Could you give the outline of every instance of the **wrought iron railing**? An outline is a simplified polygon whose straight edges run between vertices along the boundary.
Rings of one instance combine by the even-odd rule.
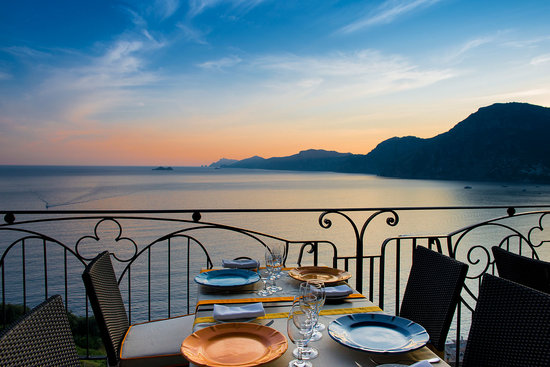
[[[88,319],[91,315],[81,277],[85,265],[98,253],[104,250],[111,251],[131,323],[193,312],[197,294],[193,276],[202,269],[220,265],[221,259],[242,256],[261,258],[265,247],[277,242],[286,245],[286,266],[323,264],[348,270],[353,274],[352,285],[388,312],[397,313],[411,263],[412,250],[416,246],[427,246],[471,265],[449,338],[457,340],[466,337],[482,274],[495,271],[489,248],[496,245],[536,258],[550,259],[550,249],[543,246],[550,238],[544,231],[550,206],[509,208],[505,206],[477,207],[295,209],[248,209],[160,211],[1,211],[5,223],[0,224],[0,277],[2,322],[6,323],[8,304],[19,304],[30,308],[54,293],[62,294],[69,311],[86,319],[86,335],[90,334]],[[92,358],[87,348],[85,358]]]

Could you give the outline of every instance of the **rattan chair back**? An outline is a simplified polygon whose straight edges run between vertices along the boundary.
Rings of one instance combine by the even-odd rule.
[[[414,249],[413,256],[413,262],[402,301],[399,315],[422,325],[430,336],[430,342],[439,352],[444,350],[446,339],[460,296],[468,269],[468,265],[432,250],[419,246]]]
[[[9,326],[0,333],[0,366],[6,367],[35,366],[80,366],[80,363],[65,307],[60,295],[53,295]]]
[[[119,287],[111,260],[109,251],[106,251],[101,253],[88,264],[82,276],[88,297],[106,349],[109,364],[114,366],[118,364],[120,353],[120,347],[123,339],[130,325]]]
[[[506,279],[519,283],[546,293],[550,293],[550,263],[545,261],[535,259],[520,255],[503,249],[497,246],[493,246],[492,250],[499,276]]]
[[[466,346],[463,363],[463,367],[482,367],[550,366],[550,295],[508,280],[488,274],[484,274],[482,280],[475,310],[472,316],[472,321]]]

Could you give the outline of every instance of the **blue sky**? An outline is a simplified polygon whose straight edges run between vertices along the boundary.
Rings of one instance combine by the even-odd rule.
[[[222,157],[240,159],[255,155],[266,157],[290,155],[311,148],[366,154],[382,141],[393,136],[413,135],[426,138],[445,132],[479,108],[498,102],[520,101],[550,107],[550,1],[398,0],[364,1],[180,0],[134,1],[19,1],[4,1],[0,6],[0,164],[68,164],[193,165],[208,164]]]

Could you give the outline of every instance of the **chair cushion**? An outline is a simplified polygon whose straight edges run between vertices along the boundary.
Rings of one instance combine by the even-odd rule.
[[[131,325],[122,343],[120,357],[120,366],[165,366],[169,365],[180,366],[187,366],[188,362],[181,353],[181,345],[184,339],[192,333],[194,314]]]

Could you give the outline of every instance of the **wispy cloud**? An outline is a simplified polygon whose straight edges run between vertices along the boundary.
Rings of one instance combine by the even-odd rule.
[[[184,38],[188,41],[204,45],[209,44],[206,37],[215,25],[207,29],[194,25],[194,19],[208,10],[214,8],[224,6],[228,6],[230,10],[225,15],[226,17],[234,19],[239,18],[266,0],[189,0],[189,9],[185,20],[179,22],[177,26],[184,32]]]
[[[505,93],[488,95],[481,98],[493,103],[496,101],[516,101],[529,98],[531,97],[542,96],[548,95],[550,92],[550,88],[535,88],[537,89],[517,90]],[[480,97],[475,97],[479,99]]]
[[[129,15],[132,22],[136,29],[135,29],[125,33],[129,34],[125,37],[132,38],[131,34],[135,34],[135,33],[143,35],[144,37],[158,48],[166,46],[166,44],[164,41],[160,41],[151,34],[152,30],[149,29],[148,16],[137,11],[129,7],[125,6],[120,6],[121,9]],[[149,12],[157,13],[159,12],[163,14],[155,14],[162,19],[171,16],[170,11],[176,12],[177,8],[171,10],[159,9],[156,6],[153,10],[149,10]],[[171,2],[171,0],[167,0],[167,2]],[[179,4],[172,6],[179,6]],[[147,11],[143,12],[147,14]],[[157,31],[157,35],[159,34]]]
[[[104,65],[114,71],[120,73],[129,73],[138,71],[142,65],[140,59],[134,55],[135,53],[143,48],[143,43],[139,41],[129,41],[123,40],[114,44],[100,60],[100,64]]]
[[[185,39],[185,40],[196,43],[204,45],[208,44],[207,39],[206,41],[206,36],[209,32],[202,31],[193,27],[190,25],[182,23],[180,23],[176,26],[183,31],[183,35]]]
[[[156,0],[154,6],[154,11],[161,19],[165,19],[169,18],[179,9],[180,5],[180,4],[179,0]]]
[[[4,51],[15,56],[20,58],[31,59],[40,59],[52,56],[47,52],[46,52],[35,49],[25,46],[9,46],[11,47],[6,47],[2,49]]]
[[[120,39],[105,48],[101,54],[94,56],[82,53],[74,56],[72,62],[58,63],[55,54],[49,55],[47,60],[36,59],[33,67],[41,71],[32,76],[33,84],[27,86],[24,93],[2,107],[6,118],[10,118],[21,126],[34,126],[38,134],[43,133],[43,129],[60,129],[70,131],[74,129],[80,132],[89,130],[87,124],[95,124],[100,116],[119,111],[129,111],[137,105],[136,101],[143,97],[140,88],[152,85],[158,81],[160,77],[147,69],[149,53],[157,47],[156,43],[145,40],[133,40]],[[27,48],[20,48],[14,50],[20,57],[39,56],[44,54]],[[34,109],[26,109],[26,105],[32,105]]]
[[[302,57],[294,55],[261,57],[254,61],[256,67],[273,72],[272,80],[278,85],[287,89],[298,88],[307,88],[316,93],[333,96],[335,100],[345,98],[356,98],[361,96],[382,94],[423,87],[455,76],[455,72],[448,69],[426,69],[412,64],[406,59],[400,56],[384,54],[375,50],[363,50],[355,53],[339,53],[318,57]]]
[[[193,18],[207,10],[209,8],[213,8],[219,5],[223,5],[228,4],[238,13],[242,14],[246,13],[265,1],[266,0],[200,0],[190,0],[189,5],[189,10],[188,17]]]
[[[243,60],[237,56],[233,56],[224,57],[220,59],[204,62],[198,65],[200,67],[204,69],[213,70],[220,70],[232,67],[238,64]]]
[[[190,18],[194,18],[196,16],[200,14],[208,8],[214,7],[218,4],[222,2],[222,0],[190,0],[189,3],[189,11],[188,15]]]
[[[540,55],[532,59],[530,63],[531,65],[535,65],[550,64],[550,54],[542,54],[544,55]]]
[[[467,55],[477,49],[483,46],[491,43],[496,41],[499,37],[501,33],[494,35],[484,36],[468,40],[465,42],[454,47],[449,51],[442,57],[442,61],[447,64],[456,64],[462,62]]]
[[[527,48],[536,47],[543,43],[550,41],[550,36],[545,36],[541,37],[531,38],[526,39],[516,40],[511,40],[506,42],[505,45],[513,47],[522,48]]]
[[[418,9],[431,6],[441,1],[442,0],[387,0],[367,15],[341,28],[340,32],[345,34],[354,32],[372,26],[390,23],[401,17]]]

